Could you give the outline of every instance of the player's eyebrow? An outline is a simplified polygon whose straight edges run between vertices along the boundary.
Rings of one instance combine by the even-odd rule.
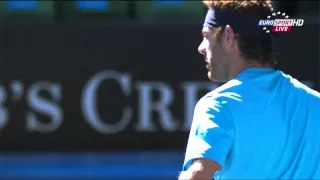
[[[213,29],[212,28],[208,29],[210,28],[203,28],[201,32],[204,37],[207,36],[211,33]]]

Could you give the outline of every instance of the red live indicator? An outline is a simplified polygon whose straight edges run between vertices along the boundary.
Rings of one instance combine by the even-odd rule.
[[[290,32],[292,28],[292,26],[273,26],[272,31],[273,32]]]

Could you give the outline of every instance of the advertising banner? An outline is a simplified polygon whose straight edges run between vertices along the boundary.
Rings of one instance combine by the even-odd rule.
[[[201,25],[163,25],[126,23],[128,24],[108,24],[90,25],[74,24],[30,24],[26,25],[8,24],[1,24],[0,36],[0,151],[56,151],[119,150],[174,149],[185,149],[189,130],[192,120],[194,106],[201,97],[218,86],[207,80],[204,59],[196,50],[202,40],[201,33]],[[281,39],[280,45],[281,51],[279,66],[285,71],[315,89],[319,88],[319,74],[318,38],[314,37],[319,30],[316,25],[306,25],[287,34]],[[314,32],[313,36],[307,38],[307,34]]]

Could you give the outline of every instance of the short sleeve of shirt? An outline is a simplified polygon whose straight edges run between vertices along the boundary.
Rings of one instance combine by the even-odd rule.
[[[220,101],[214,98],[205,96],[198,102],[195,108],[194,113],[193,120],[189,136],[187,148],[183,168],[184,171],[188,169],[191,164],[192,160],[199,158],[204,158],[212,160],[220,164],[221,167],[224,168],[225,161],[227,156],[228,156],[231,145],[231,138],[230,133],[233,129],[232,119],[226,106],[225,101]]]

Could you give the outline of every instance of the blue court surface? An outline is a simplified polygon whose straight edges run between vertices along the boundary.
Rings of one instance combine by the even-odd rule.
[[[124,180],[131,179],[148,180],[152,179],[159,180],[169,180],[177,179],[178,175],[181,170],[184,156],[184,152],[150,152],[106,153],[102,153],[97,153],[0,153],[0,180],[90,180],[110,180]]]

